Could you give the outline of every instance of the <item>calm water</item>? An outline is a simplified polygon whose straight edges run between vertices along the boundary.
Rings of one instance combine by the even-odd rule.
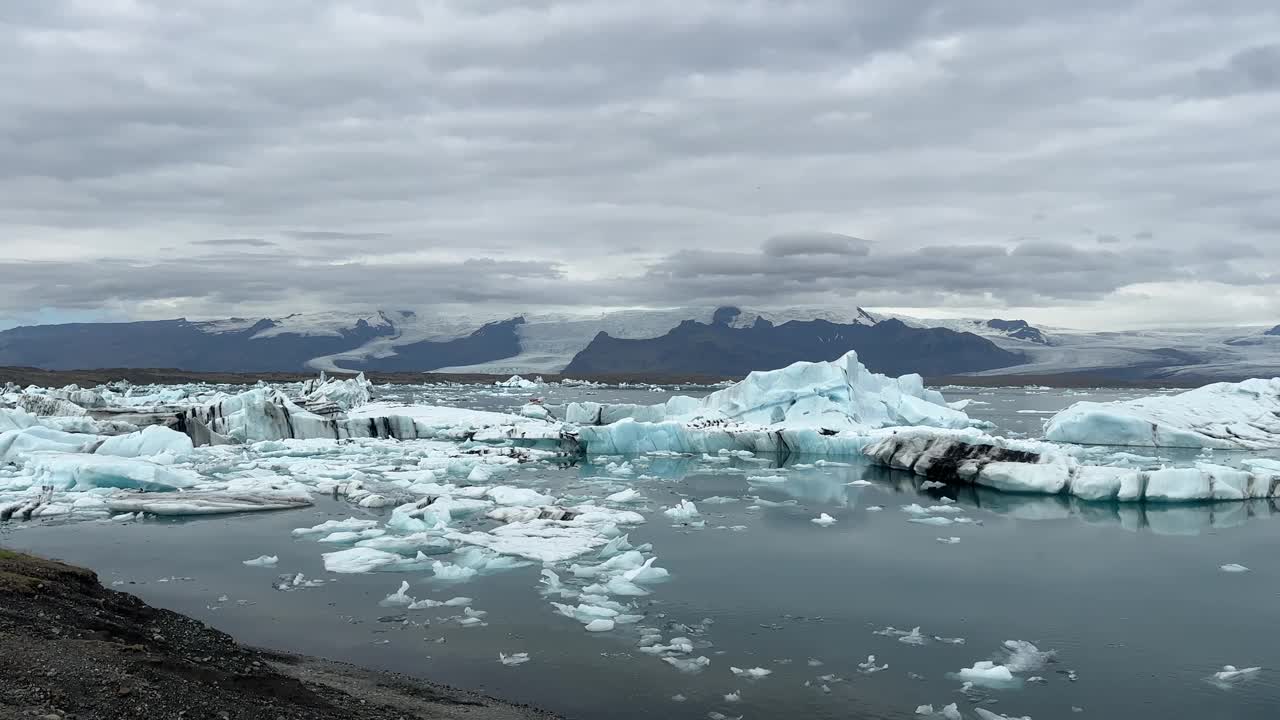
[[[531,483],[565,494],[599,494],[601,484],[636,487],[649,501],[639,508],[650,521],[630,532],[632,543],[648,543],[673,577],[639,602],[647,625],[696,640],[711,666],[691,676],[637,651],[634,629],[592,635],[555,612],[538,590],[537,565],[448,586],[420,574],[327,575],[322,568],[321,545],[289,536],[290,529],[350,515],[378,518],[388,514],[326,500],[306,511],[188,521],[29,526],[0,531],[0,542],[81,563],[155,604],[193,615],[248,642],[406,672],[539,705],[575,718],[706,717],[712,712],[749,718],[911,718],[917,705],[957,703],[968,718],[977,704],[999,713],[1037,718],[1274,718],[1280,695],[1280,647],[1270,625],[1280,594],[1280,573],[1274,560],[1280,529],[1270,503],[1137,508],[954,490],[920,492],[912,476],[867,466],[813,465],[813,459],[790,459],[781,482],[751,482],[772,469],[759,463],[654,459],[633,478],[603,478],[602,468],[589,464],[530,472]],[[1038,433],[1044,414],[1085,396],[1003,390],[948,391],[948,399],[978,399],[968,411],[1010,432]],[[962,693],[954,672],[985,659],[998,659],[1005,640],[1027,640],[1056,656],[1034,673],[1046,682]],[[443,599],[463,594],[488,613],[484,627],[460,627],[456,607],[410,612],[378,605],[404,578],[413,584],[411,595]],[[910,523],[901,505],[934,505],[945,495],[979,524],[938,527]],[[673,528],[659,510],[683,498],[696,502],[707,522],[705,529]],[[1204,680],[1225,664],[1264,667],[1255,680],[1224,690]],[[887,626],[966,641],[961,645],[933,641],[917,647],[874,632]],[[501,409],[521,403],[522,397],[461,393],[455,404]],[[274,589],[277,575],[287,572],[336,581],[287,593]],[[658,402],[664,394],[603,389],[592,400]],[[772,675],[756,682],[732,676],[729,666],[770,668]],[[263,554],[280,555],[278,570],[246,567],[239,561]],[[498,652],[529,652],[529,663],[507,668],[497,661]],[[869,675],[858,671],[869,653],[888,669]],[[838,520],[826,529],[809,522],[822,511]],[[1218,567],[1238,562],[1252,571],[1230,575]],[[726,505],[701,502],[711,496],[739,499]],[[737,690],[740,703],[723,699]]]

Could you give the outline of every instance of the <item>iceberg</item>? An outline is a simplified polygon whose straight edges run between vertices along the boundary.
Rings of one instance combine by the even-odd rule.
[[[752,372],[743,381],[699,399],[678,395],[659,405],[605,405],[590,402],[569,404],[565,412],[565,422],[576,427],[578,440],[587,452],[608,454],[653,452],[714,453],[725,451],[821,453],[831,455],[855,455],[865,443],[858,435],[881,427],[922,426],[959,429],[971,426],[969,416],[948,406],[940,393],[925,388],[920,375],[907,375],[896,379],[867,371],[853,351],[832,362],[799,362],[778,370]]]
[[[319,379],[310,381],[304,385],[300,402],[307,410],[323,415],[345,412],[370,402],[372,395],[372,383],[367,380],[363,372],[352,378],[341,380],[328,378],[322,371]]]
[[[127,512],[146,513],[162,516],[197,516],[298,509],[313,504],[308,494],[285,491],[260,490],[256,492],[202,491],[185,491],[157,494],[147,492],[112,496],[105,501],[106,508],[114,512]]]
[[[45,486],[60,490],[86,490],[94,488],[117,488],[142,490],[148,492],[165,492],[191,487],[199,482],[199,476],[193,471],[171,468],[144,460],[77,453],[41,452],[32,454],[27,463],[26,471],[30,473],[34,485]]]
[[[1280,448],[1280,378],[1247,380],[1240,383],[1217,383],[1179,394],[1105,403],[1091,402],[1077,403],[1053,416],[1046,425],[1045,438],[1050,441],[1088,445],[1256,450]]]
[[[137,432],[108,438],[101,443],[94,452],[99,455],[133,458],[155,456],[166,454],[173,458],[184,458],[192,452],[194,446],[190,438],[186,435],[164,426],[154,425]]]
[[[236,395],[221,395],[205,404],[185,409],[177,415],[176,429],[188,435],[197,446],[293,439],[324,439],[337,440],[357,438],[472,440],[479,442],[529,441],[559,443],[562,435],[559,423],[503,413],[448,407],[400,404],[387,402],[368,402],[346,413],[321,415],[301,407],[277,388],[261,387]]]
[[[1009,493],[1066,494],[1088,501],[1151,502],[1193,502],[1277,497],[1280,492],[1280,471],[1267,463],[1256,463],[1244,470],[1200,462],[1192,467],[1165,468],[1149,470],[1083,464],[1063,446],[1048,442],[997,438],[974,431],[950,431],[910,428],[883,432],[864,447],[864,455],[876,464],[912,472],[921,477],[950,484],[982,486]]]

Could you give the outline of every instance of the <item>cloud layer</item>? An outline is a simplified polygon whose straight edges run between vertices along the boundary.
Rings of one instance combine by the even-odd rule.
[[[421,4],[387,0],[187,0],[15,0],[0,7],[0,322],[50,316],[152,317],[242,315],[340,307],[461,307],[494,313],[547,306],[588,308],[696,303],[835,303],[999,314],[1012,309],[1060,323],[1280,322],[1280,174],[1280,24],[1271,2],[990,2],[619,0],[448,0]]]

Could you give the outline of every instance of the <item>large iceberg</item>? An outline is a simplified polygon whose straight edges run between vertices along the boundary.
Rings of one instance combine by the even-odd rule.
[[[1092,402],[1077,403],[1051,418],[1046,427],[1045,438],[1052,441],[1082,444],[1156,447],[1240,449],[1251,450],[1280,448],[1280,378],[1248,380],[1240,383],[1217,383],[1176,395],[1148,397],[1134,400],[1104,403]]]
[[[1090,501],[1149,502],[1187,502],[1280,497],[1280,468],[1257,462],[1245,470],[1202,462],[1193,466],[1147,470],[1082,463],[1061,446],[1045,442],[996,438],[974,431],[942,431],[914,428],[887,432],[866,446],[863,453],[876,464],[911,472],[931,480],[955,484],[972,484],[1012,493],[1066,494]]]
[[[700,399],[677,395],[661,405],[604,405],[597,403],[571,403],[566,410],[566,422],[578,426],[578,439],[588,452],[621,453],[662,451],[707,452],[738,449],[756,452],[793,452],[844,455],[859,453],[870,430],[896,426],[921,426],[956,429],[972,425],[968,415],[947,405],[941,393],[926,389],[919,374],[892,378],[871,372],[859,362],[856,352],[851,351],[833,362],[799,362],[778,370],[753,372],[740,382]]]
[[[508,414],[448,407],[386,403],[366,403],[345,414],[339,413],[324,416],[303,408],[274,387],[261,387],[236,395],[222,395],[203,405],[189,408],[178,414],[176,428],[190,436],[195,445],[242,443],[289,439],[315,439],[388,438],[402,440],[425,439],[474,440],[482,442],[529,441],[561,441],[560,423]]]

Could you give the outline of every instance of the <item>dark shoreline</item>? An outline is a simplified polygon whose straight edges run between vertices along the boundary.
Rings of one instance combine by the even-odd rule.
[[[171,720],[177,718],[224,720],[376,720],[400,718],[498,720],[551,720],[557,716],[531,708],[393,673],[373,671],[337,662],[248,647],[190,617],[148,605],[133,595],[104,588],[91,570],[0,548],[0,688],[0,718]]]
[[[314,379],[318,373],[264,372],[254,373],[202,372],[167,368],[121,368],[53,371],[29,367],[0,367],[0,384],[11,382],[24,386],[32,384],[47,387],[61,387],[72,383],[85,387],[121,380],[137,384],[160,384],[203,383],[248,385],[263,381],[270,383],[295,382]],[[1127,379],[1110,376],[1103,370],[1089,370],[1069,373],[1034,375],[947,376],[925,378],[929,386],[960,385],[983,387],[1017,387],[1040,386],[1065,389],[1102,388],[1147,389],[1168,388],[1195,388],[1211,382],[1245,380],[1245,377],[1200,378],[1171,380]],[[609,384],[636,383],[671,385],[708,385],[724,381],[736,381],[743,378],[736,376],[617,374],[569,376],[543,373],[540,377],[549,382],[573,379]],[[399,384],[445,383],[489,384],[508,379],[509,375],[414,372],[379,373],[371,372],[365,375],[373,382]]]

